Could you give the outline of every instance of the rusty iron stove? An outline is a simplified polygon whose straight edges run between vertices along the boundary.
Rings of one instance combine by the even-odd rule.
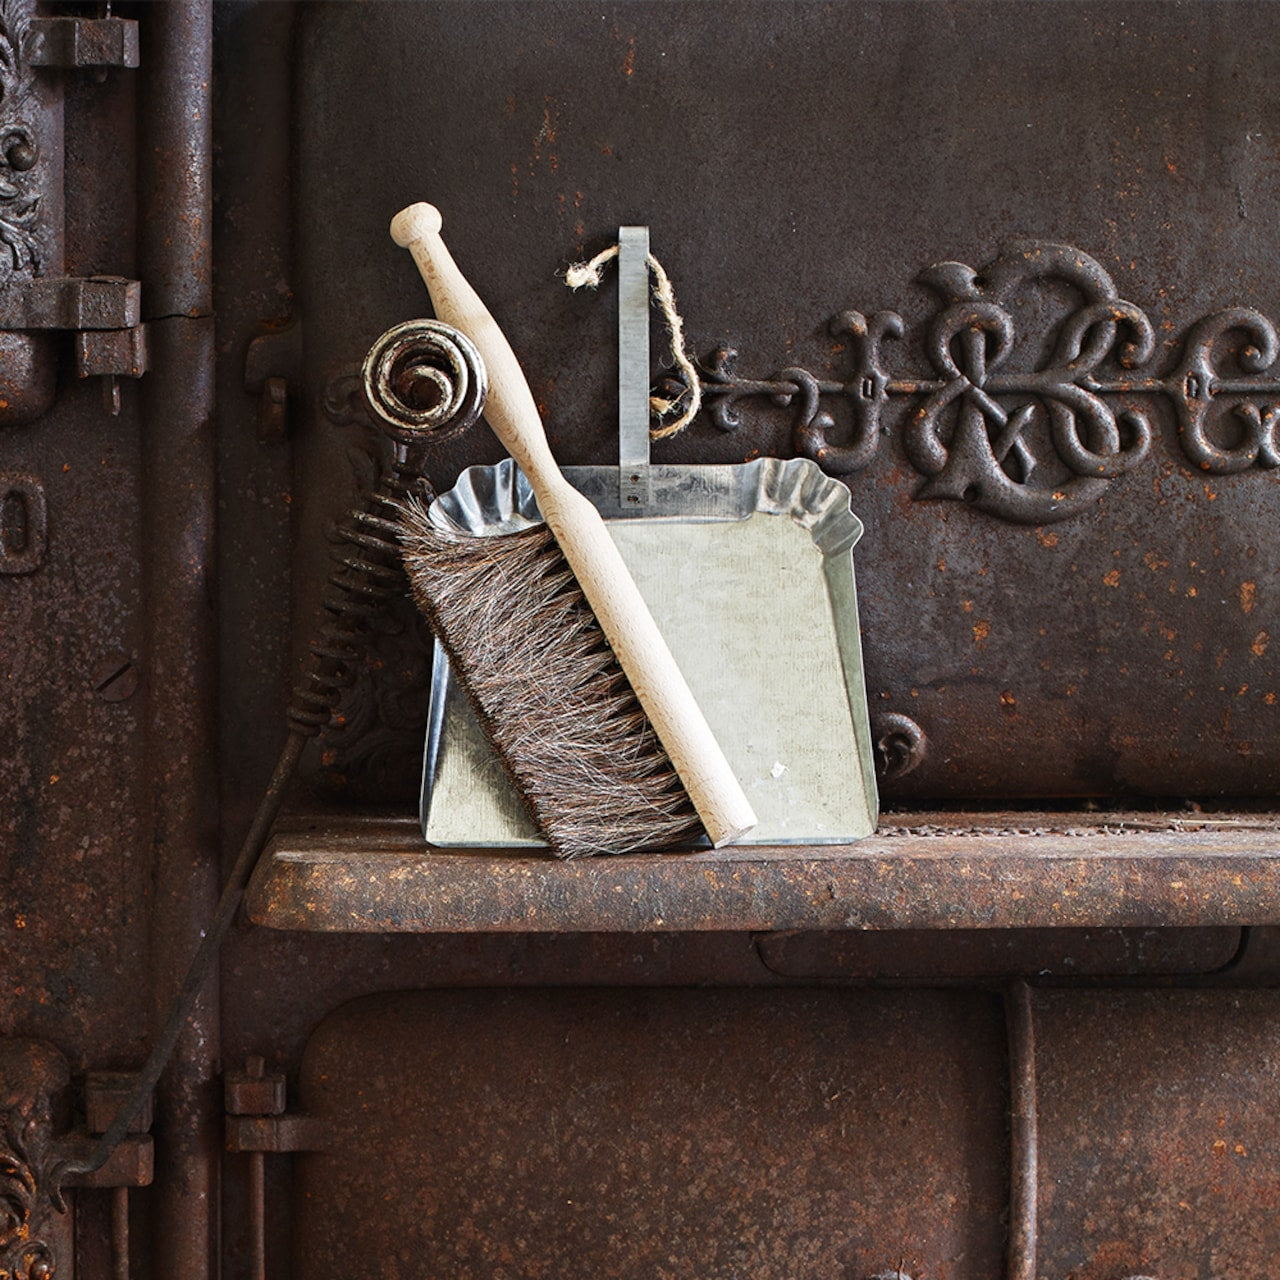
[[[1280,193],[1275,6],[971,0],[755,0],[90,3],[0,3],[0,948],[0,1278],[301,1277],[335,1265],[392,1276],[972,1280],[1270,1280],[1277,1272],[1280,681],[1280,348],[1275,206]],[[419,197],[448,210],[452,245],[520,351],[562,463],[616,461],[613,297],[572,295],[557,274],[634,222],[650,225],[679,292],[705,409],[653,459],[680,465],[802,455],[845,484],[865,532],[855,555],[883,813],[877,834],[852,846],[756,847],[557,864],[534,850],[429,849],[416,822],[431,645],[385,547],[359,541],[418,464],[386,441],[361,393],[361,363],[377,335],[426,309],[385,224]],[[433,447],[425,468],[439,489],[500,452],[479,430]],[[667,400],[689,390],[674,369],[653,368]],[[219,887],[254,871],[242,912]],[[379,582],[355,605],[348,570]]]

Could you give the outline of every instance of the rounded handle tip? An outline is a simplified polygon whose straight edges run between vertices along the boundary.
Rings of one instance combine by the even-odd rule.
[[[390,228],[391,237],[398,246],[407,248],[428,235],[439,233],[442,227],[442,218],[438,210],[429,203],[418,202],[402,210],[393,218]]]

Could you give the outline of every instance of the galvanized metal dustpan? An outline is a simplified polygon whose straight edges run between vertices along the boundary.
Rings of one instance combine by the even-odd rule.
[[[569,467],[564,475],[597,506],[760,820],[744,844],[845,843],[874,831],[878,813],[851,550],[863,532],[844,486],[806,459],[761,459],[740,465],[654,466],[649,462],[648,239],[645,228],[623,228],[620,257],[620,467]],[[439,847],[537,847],[543,843],[481,731],[437,644],[424,760],[421,815],[426,841]],[[431,508],[434,521],[482,536],[509,532],[541,521],[533,495],[515,463],[507,460],[495,466],[470,468]]]

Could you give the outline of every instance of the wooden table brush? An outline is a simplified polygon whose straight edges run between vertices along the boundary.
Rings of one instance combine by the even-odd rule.
[[[420,511],[406,537],[406,561],[416,598],[434,624],[460,679],[552,848],[563,856],[669,845],[700,823],[715,847],[730,843],[755,826],[755,815],[595,507],[566,481],[551,453],[532,393],[508,341],[443,244],[439,212],[422,202],[399,212],[390,224],[393,240],[413,253],[439,318],[469,336],[485,361],[491,386],[484,416],[529,480],[547,528],[493,537],[446,533],[431,526]],[[536,686],[519,694],[509,688],[512,655],[486,676],[493,646],[522,649],[523,682]],[[593,796],[580,788],[605,766],[624,769],[626,779],[597,779]],[[547,759],[548,737],[559,738],[565,760]],[[539,697],[545,709],[530,710],[525,695]],[[524,618],[512,617],[522,596]],[[595,744],[585,750],[580,739],[592,735]]]

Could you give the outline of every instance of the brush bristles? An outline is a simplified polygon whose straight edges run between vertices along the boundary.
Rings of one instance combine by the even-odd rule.
[[[412,505],[404,511],[404,559],[414,596],[450,657],[452,668],[540,830],[558,856],[567,857],[679,846],[702,834],[701,823],[549,530],[544,525],[508,535],[477,536],[433,527],[421,506]]]

